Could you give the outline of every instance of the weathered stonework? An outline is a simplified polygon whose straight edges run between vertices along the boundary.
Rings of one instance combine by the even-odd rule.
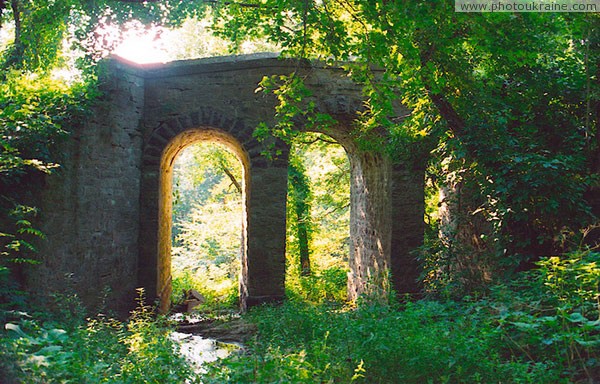
[[[117,309],[127,308],[137,287],[144,287],[149,298],[157,298],[164,310],[168,306],[171,273],[170,256],[172,163],[181,149],[199,140],[219,141],[231,148],[242,162],[244,171],[244,223],[241,289],[242,307],[283,299],[285,279],[285,207],[287,188],[287,145],[276,141],[281,154],[273,159],[263,156],[264,145],[251,135],[260,122],[273,123],[275,98],[254,91],[264,76],[301,71],[318,110],[332,114],[340,124],[323,130],[345,147],[351,161],[351,232],[349,293],[351,298],[367,293],[387,290],[386,277],[392,272],[395,287],[403,292],[415,292],[418,267],[410,252],[421,244],[423,233],[423,172],[393,163],[382,153],[360,149],[351,136],[349,124],[362,104],[361,90],[340,70],[318,64],[279,59],[273,55],[249,55],[149,65],[138,65],[115,59],[108,61],[103,86],[105,97],[97,103],[94,115],[81,132],[76,132],[64,148],[68,155],[61,174],[50,178],[39,205],[44,213],[44,230],[49,238],[40,251],[44,264],[29,273],[31,288],[48,287],[52,290],[65,290],[67,281],[87,304],[97,304],[104,287],[110,287],[109,305]]]

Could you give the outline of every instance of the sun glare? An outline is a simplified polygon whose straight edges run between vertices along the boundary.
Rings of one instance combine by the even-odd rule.
[[[164,29],[154,28],[149,29],[130,29],[125,32],[123,42],[115,49],[114,53],[119,56],[131,61],[141,64],[152,63],[161,63],[170,61],[169,56],[164,48],[165,41],[164,36],[168,31]]]

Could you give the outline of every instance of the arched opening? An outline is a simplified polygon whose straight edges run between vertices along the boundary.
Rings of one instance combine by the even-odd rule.
[[[173,222],[174,190],[174,175],[178,157],[186,149],[197,143],[208,143],[224,147],[234,155],[241,165],[241,179],[238,186],[241,193],[240,203],[241,207],[241,216],[239,226],[240,233],[239,252],[240,262],[243,266],[246,257],[247,249],[246,233],[247,223],[248,176],[249,164],[248,156],[239,143],[230,135],[219,130],[202,128],[184,131],[173,138],[163,152],[161,159],[159,187],[158,263],[157,284],[157,290],[160,302],[160,309],[164,312],[169,309],[173,283],[172,277],[173,267],[172,261],[173,257]],[[203,228],[195,228],[201,231]],[[197,244],[200,248],[203,244]]]
[[[241,270],[242,196],[242,174],[240,160],[226,147],[214,142],[200,141],[186,147],[177,155],[173,168],[172,247],[171,251],[172,293],[171,301],[179,311],[189,311],[197,305],[204,304],[210,308],[231,308],[237,305],[239,298],[239,278]]]
[[[312,302],[333,301],[342,302],[347,300],[347,276],[349,271],[350,249],[350,161],[345,149],[338,141],[325,134],[312,132],[299,134],[292,143],[288,172],[287,231],[286,262],[287,260],[286,285],[288,295],[295,295]]]

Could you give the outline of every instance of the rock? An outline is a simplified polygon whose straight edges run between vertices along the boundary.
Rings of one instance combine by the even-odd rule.
[[[186,312],[189,313],[196,307],[206,302],[206,300],[204,296],[197,291],[193,289],[192,289],[185,291],[185,295],[186,299],[185,298],[184,303],[186,306]]]
[[[225,322],[216,322],[213,320],[208,319],[195,323],[187,323],[177,325],[177,331],[188,333],[201,335],[201,336],[215,339],[221,342],[228,342],[243,343],[255,334],[257,330],[256,326],[241,319],[236,319]]]

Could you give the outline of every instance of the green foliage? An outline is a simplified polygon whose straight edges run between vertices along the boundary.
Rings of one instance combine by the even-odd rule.
[[[191,17],[184,20],[178,28],[169,31],[165,41],[165,49],[168,57],[173,60],[192,59],[204,57],[218,56],[230,54],[244,54],[260,52],[274,52],[280,50],[277,46],[269,43],[262,39],[257,40],[249,38],[243,41],[233,42],[215,34],[220,27],[211,11],[207,11],[203,18],[195,18]]]
[[[53,161],[51,151],[54,146],[80,123],[85,114],[88,103],[96,94],[91,86],[83,84],[68,85],[53,79],[49,76],[32,73],[9,72],[5,80],[0,83],[0,142],[3,152],[0,161],[0,181],[5,189],[16,183],[28,172],[35,170],[48,173],[57,166]]]
[[[502,296],[499,323],[511,354],[532,361],[550,361],[560,376],[577,381],[592,380],[600,375],[600,254],[588,251],[578,251],[559,257],[551,257],[538,262],[539,270],[530,274],[533,282],[523,279],[517,284],[516,297]],[[508,295],[504,290],[501,294]]]
[[[179,228],[176,240],[177,245],[173,250],[173,261],[177,269],[197,269],[210,264],[218,266],[229,265],[232,278],[238,275],[241,249],[240,241],[242,230],[242,215],[240,199],[237,195],[235,200],[229,202],[196,204],[188,217],[189,221],[178,221]]]
[[[333,301],[344,302],[348,296],[346,291],[349,247],[349,162],[344,150],[341,146],[323,134],[303,133],[294,137],[290,160],[287,211],[287,235],[286,252],[287,262],[286,285],[288,295],[300,297],[311,302],[318,303]]]
[[[454,12],[452,1],[327,1],[317,2],[264,0],[223,8],[224,34],[233,39],[246,35],[263,35],[281,45],[286,56],[298,58],[324,58],[328,61],[353,59],[345,67],[355,80],[364,85],[365,110],[356,120],[355,136],[360,144],[388,151],[397,161],[419,165],[429,152],[437,147],[429,161],[440,184],[451,183],[457,172],[467,174],[475,186],[472,191],[477,210],[491,223],[486,235],[487,247],[497,252],[492,259],[502,264],[505,250],[511,260],[503,264],[506,269],[525,268],[538,256],[561,252],[560,232],[576,231],[593,221],[583,194],[592,183],[597,183],[597,114],[594,110],[598,97],[598,46],[599,26],[597,14],[526,13],[512,14],[467,14]],[[270,131],[283,139],[291,138],[298,124],[309,124],[317,116],[311,108],[311,96],[298,77],[265,78],[264,89],[278,97],[277,124]],[[370,141],[365,138],[376,128],[386,130],[384,141]],[[406,118],[399,118],[394,107],[399,101],[412,111]],[[375,74],[373,64],[384,69],[384,74]],[[261,127],[259,135],[269,130]]]
[[[23,251],[35,252],[35,248],[33,244],[26,239],[31,238],[45,238],[44,234],[40,231],[32,227],[32,223],[29,219],[36,215],[37,211],[35,208],[19,205],[9,213],[9,217],[14,220],[15,229],[14,233],[0,233],[0,237],[4,237],[4,248],[0,253],[4,261],[10,263],[34,263],[31,259],[15,257]]]
[[[3,57],[1,58],[0,68],[6,69],[12,67],[20,68],[32,71],[51,68],[58,60],[67,28],[67,21],[73,1],[68,0],[48,1],[44,0],[35,2],[16,0],[11,2],[10,15],[15,25],[15,37],[11,46],[5,51],[0,53]]]
[[[197,307],[195,310],[210,314],[212,312],[218,312],[222,310],[239,310],[239,284],[237,279],[231,278],[226,266],[207,265],[205,269],[193,271],[187,270],[177,270],[173,272],[171,301],[173,306],[177,306],[183,304],[184,296],[184,292],[191,289],[198,291],[205,298],[205,302]]]
[[[191,214],[191,207],[195,202],[202,201],[211,202],[234,199],[235,194],[241,194],[241,191],[237,189],[238,183],[241,188],[242,174],[240,161],[236,156],[224,147],[214,143],[204,143],[200,142],[185,148],[177,157],[174,166],[173,187],[174,202],[173,206],[174,216],[174,222],[176,223]],[[229,177],[227,172],[231,173]]]
[[[503,364],[494,348],[496,333],[492,327],[471,316],[465,318],[460,307],[454,304],[444,305],[432,302],[413,303],[399,312],[396,308],[376,306],[360,308],[353,311],[333,311],[326,308],[292,302],[280,308],[264,307],[251,314],[259,327],[259,338],[250,346],[252,353],[246,356],[234,356],[209,369],[209,376],[214,376],[213,382],[223,381],[244,383],[257,382],[272,382],[284,376],[284,382],[360,382],[377,383],[396,382],[411,383],[434,382],[497,382],[525,377],[526,368],[511,363]],[[275,368],[277,359],[281,363]]]
[[[598,286],[600,254],[587,250],[541,261],[539,269],[508,286],[496,286],[487,299],[439,302],[427,300],[396,305],[366,304],[352,310],[341,306],[309,304],[300,300],[291,300],[279,307],[265,306],[254,309],[245,318],[258,326],[257,336],[246,345],[248,353],[231,356],[208,366],[200,379],[205,383],[319,382],[410,383],[488,383],[492,382],[549,383],[587,382],[598,376],[599,360]],[[26,377],[28,382],[178,382],[198,380],[183,360],[174,353],[174,344],[166,337],[165,320],[154,320],[151,309],[141,304],[126,324],[102,316],[92,319],[69,322],[61,314],[60,321],[12,312],[1,335],[0,367],[7,380],[19,381]]]
[[[6,382],[46,383],[50,382],[73,383],[154,383],[195,382],[196,378],[187,362],[177,352],[177,347],[169,337],[168,323],[163,318],[155,319],[152,309],[140,304],[126,324],[102,315],[85,320],[80,317],[75,325],[64,323],[64,319],[35,315],[18,314],[0,330],[0,369]]]
[[[310,204],[311,196],[309,181],[302,163],[297,157],[291,155],[288,167],[288,198],[290,202],[292,215],[287,216],[291,219],[288,225],[294,230],[298,256],[300,262],[298,266],[301,276],[307,276],[311,274],[311,253],[310,244],[312,236],[312,225]]]
[[[14,272],[11,276],[8,271],[17,272],[22,263],[32,263],[32,255],[35,251],[35,241],[43,239],[45,235],[36,228],[35,221],[38,211],[27,203],[45,175],[53,172],[58,168],[56,148],[69,132],[76,129],[85,115],[89,101],[96,95],[91,85],[79,84],[68,85],[41,74],[8,71],[0,82],[0,221],[2,227],[0,234],[0,268],[3,272],[0,278],[1,296],[6,299],[5,303],[12,303],[20,297]]]
[[[509,286],[495,286],[491,296],[477,300],[467,297],[462,301],[438,301],[426,300],[398,305],[366,304],[353,310],[327,305],[316,306],[302,301],[291,301],[280,307],[265,306],[252,311],[248,318],[258,325],[258,335],[248,346],[250,353],[227,358],[208,369],[207,382],[274,382],[281,378],[286,382],[451,383],[489,383],[493,382],[538,383],[592,382],[598,376],[599,330],[598,313],[599,253],[583,251],[541,261],[539,270],[531,272]]]
[[[302,134],[299,128],[302,123],[305,130],[313,130],[317,132],[327,132],[328,128],[335,124],[335,119],[330,115],[318,112],[312,96],[312,91],[306,87],[302,78],[294,73],[287,75],[274,75],[270,77],[264,77],[257,89],[267,94],[273,94],[277,99],[279,103],[275,108],[275,123],[272,127],[264,123],[260,123],[253,134],[267,145],[267,149],[264,154],[268,156],[279,155],[272,140],[268,140],[273,136],[291,144],[297,136]]]
[[[240,162],[235,155],[225,148],[213,143],[197,143],[187,148],[178,156],[174,165],[173,186],[173,221],[174,225],[173,236],[175,246],[180,246],[187,240],[178,238],[180,233],[185,232],[182,227],[185,223],[189,224],[195,222],[206,223],[210,221],[204,214],[211,215],[211,205],[216,204],[227,206],[225,208],[221,207],[216,212],[221,211],[225,215],[224,220],[220,220],[220,225],[215,226],[215,230],[224,230],[225,221],[242,223],[235,218],[241,208],[242,171]],[[194,235],[198,235],[200,231],[196,231]],[[193,230],[189,227],[188,232]]]
[[[173,239],[172,257],[173,283],[173,302],[178,303],[181,299],[182,290],[195,289],[204,295],[207,300],[205,308],[237,305],[238,285],[241,259],[242,215],[242,193],[243,185],[241,163],[231,152],[212,143],[200,143],[189,147],[177,158],[174,168]]]
[[[0,8],[0,26],[9,21],[13,23],[14,41],[4,52],[0,52],[3,57],[0,69],[16,68],[31,71],[48,71],[63,64],[73,55],[79,58],[79,68],[94,74],[96,62],[107,55],[123,37],[123,30],[118,27],[130,26],[134,20],[146,26],[161,25],[175,26],[181,24],[186,18],[203,16],[206,5],[204,1],[165,1],[160,3],[112,0],[89,1],[75,0],[45,0],[33,2],[26,0],[10,0],[10,7],[3,2]]]
[[[307,276],[292,273],[288,273],[286,277],[286,289],[287,295],[290,299],[304,301],[315,304],[336,303],[343,303],[347,301],[347,267],[341,267],[337,266],[322,270]]]
[[[45,237],[41,231],[33,227],[31,220],[35,218],[37,210],[31,207],[18,205],[8,213],[7,222],[6,226],[0,234],[0,278],[0,311],[10,309],[23,304],[25,296],[14,277],[14,272],[24,265],[36,264],[36,261],[30,256],[37,250],[33,244],[35,240],[44,239]]]
[[[427,257],[432,272],[466,258],[472,263],[495,261],[513,269],[541,255],[558,254],[563,233],[576,230],[592,220],[582,193],[597,182],[598,134],[598,40],[598,14],[462,14],[453,12],[451,1],[248,1],[214,7],[220,13],[221,33],[237,42],[262,36],[283,47],[286,57],[354,60],[345,69],[364,87],[365,109],[357,118],[355,134],[358,144],[388,151],[394,160],[416,164],[429,152],[430,189],[465,182],[469,190],[469,210],[459,213],[468,226],[483,218],[489,230],[476,237],[491,259],[480,259],[459,247],[454,254],[434,243]],[[210,369],[205,382],[390,382],[496,382],[549,383],[594,380],[599,374],[598,252],[579,251],[541,260],[537,270],[507,286],[494,287],[488,299],[440,302],[422,301],[400,307],[366,305],[352,311],[337,307],[308,305],[293,301],[280,308],[263,307],[250,315],[259,327],[259,337],[249,346],[251,354],[232,357]],[[0,89],[0,176],[2,219],[14,212],[9,226],[3,224],[1,279],[8,275],[5,261],[12,265],[27,261],[23,251],[34,249],[32,238],[41,237],[22,201],[36,176],[55,170],[57,161],[51,150],[75,126],[90,95],[89,88],[63,86],[40,74],[60,65],[63,37],[70,33],[89,65],[105,55],[116,42],[102,26],[123,25],[138,16],[147,24],[177,24],[187,17],[202,14],[202,2],[44,1],[15,0],[16,11],[1,7],[0,27],[13,18],[14,44],[4,49]],[[175,355],[162,327],[151,321],[147,307],[141,307],[126,325],[102,317],[69,327],[14,312],[1,315],[11,319],[1,334],[1,368],[16,380],[32,382],[172,382],[192,380],[187,367]],[[312,276],[287,278],[292,296],[319,303],[339,299],[345,285],[344,258],[347,234],[336,230],[337,223],[348,214],[339,186],[349,173],[342,165],[332,190],[325,183],[312,185],[313,259],[321,263]],[[202,190],[186,202],[194,210],[192,223],[173,232],[180,243],[193,244],[201,234],[206,242],[194,250],[208,254],[210,260],[199,268],[206,286],[237,274],[224,268],[222,261],[235,259],[237,251],[218,241],[228,236],[220,219],[206,226],[205,213],[218,211],[212,203],[195,204],[195,198],[206,191],[224,201],[231,197],[228,179],[215,175],[216,163],[210,163],[210,170],[192,184]],[[332,117],[317,113],[311,94],[297,75],[266,78],[260,86],[278,99],[276,127],[259,126],[257,136],[272,134],[291,143],[298,135],[298,125],[325,130]],[[197,278],[186,272],[174,282],[175,291],[193,286]],[[399,118],[393,105],[399,101],[411,110],[410,117]],[[385,130],[384,140],[370,142],[365,138],[377,128]],[[434,283],[450,285],[461,278],[452,272]],[[207,296],[222,299],[225,294],[202,291]],[[318,240],[336,238],[319,250]],[[379,77],[372,70],[373,64],[385,69]],[[8,68],[23,68],[32,73],[12,72]],[[435,217],[429,232],[437,236]],[[318,211],[331,213],[324,221]]]
[[[320,134],[305,134],[298,137],[293,148],[296,154],[301,160],[306,168],[312,194],[311,203],[311,210],[313,237],[311,242],[314,264],[319,269],[323,270],[333,267],[347,267],[349,249],[350,223],[350,162],[343,147],[324,135]]]

